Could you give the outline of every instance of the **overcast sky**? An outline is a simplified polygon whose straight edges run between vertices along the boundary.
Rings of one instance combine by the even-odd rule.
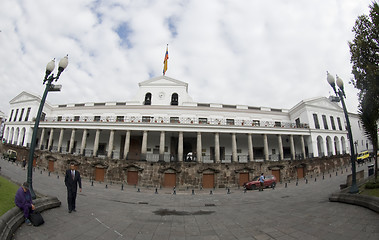
[[[47,101],[52,104],[94,102],[126,101],[134,99],[139,82],[162,75],[163,61],[167,43],[169,46],[169,60],[166,76],[189,83],[189,93],[195,102],[233,104],[290,109],[303,99],[329,95],[332,91],[326,80],[326,71],[340,76],[345,82],[347,107],[350,112],[356,112],[358,103],[357,92],[349,82],[352,77],[348,42],[353,39],[352,29],[358,16],[369,13],[370,0],[281,0],[273,1],[251,0],[193,0],[161,0],[157,1],[131,0],[108,0],[104,1],[76,0],[0,0],[0,110],[9,115],[9,101],[24,90],[41,96],[44,89],[42,82],[46,65],[53,57],[59,59],[69,53],[69,65],[57,83],[64,85],[62,91],[49,93]]]

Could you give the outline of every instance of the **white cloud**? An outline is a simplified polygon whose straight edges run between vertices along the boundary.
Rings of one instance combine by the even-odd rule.
[[[156,1],[87,1],[5,0],[0,2],[0,44],[3,48],[0,52],[0,110],[8,114],[10,100],[24,90],[41,95],[43,91],[42,79],[47,62],[54,57],[60,58],[69,53],[69,65],[59,81],[63,86],[62,92],[49,94],[48,101],[55,104],[79,102],[127,101],[134,97],[139,82],[162,74],[163,60],[166,44],[169,44],[169,67],[166,75],[189,83],[189,92],[195,101],[283,108],[290,108],[303,99],[327,95],[332,91],[326,81],[326,70],[345,79],[348,109],[355,112],[358,103],[355,89],[346,83],[352,78],[348,42],[354,38],[351,30],[358,15],[367,14],[370,0],[364,0],[252,1],[203,1],[199,0],[177,1],[172,0]]]

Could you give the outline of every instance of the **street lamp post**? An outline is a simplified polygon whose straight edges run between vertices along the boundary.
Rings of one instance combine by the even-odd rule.
[[[353,194],[358,193],[358,188],[356,182],[356,165],[354,149],[354,143],[349,119],[348,114],[344,100],[346,96],[344,90],[343,83],[342,79],[337,76],[336,77],[337,80],[335,84],[335,81],[335,80],[333,76],[327,72],[327,80],[330,85],[333,89],[335,93],[339,98],[342,104],[343,109],[347,125],[348,136],[350,145],[350,158],[352,166],[352,185],[351,185],[349,193]],[[337,83],[338,89],[337,91],[336,87],[336,83]]]
[[[50,91],[60,91],[61,85],[56,85],[52,84],[53,80],[57,81],[62,73],[68,65],[68,55],[61,59],[59,63],[58,72],[56,78],[52,73],[55,67],[55,58],[47,64],[46,69],[45,77],[42,83],[46,85],[43,96],[40,103],[38,112],[35,121],[29,153],[28,163],[27,182],[29,186],[29,189],[33,199],[37,198],[36,197],[35,193],[32,186],[32,172],[33,164],[37,133],[40,120],[45,101],[46,101],[47,93]]]

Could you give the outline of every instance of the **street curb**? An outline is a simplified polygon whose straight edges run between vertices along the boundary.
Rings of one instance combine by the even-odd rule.
[[[3,240],[8,240],[12,239],[13,235],[15,232],[24,221],[23,212],[18,207],[14,207],[8,211],[0,217],[0,239]],[[41,212],[45,210],[53,208],[58,207],[62,204],[61,203],[56,197],[42,197],[44,198],[39,198],[34,201],[34,204],[38,212]]]
[[[360,206],[365,207],[379,213],[379,198],[371,196],[355,194],[343,193],[336,193],[334,194],[333,194],[329,197],[329,201],[334,202],[339,202],[351,204]]]

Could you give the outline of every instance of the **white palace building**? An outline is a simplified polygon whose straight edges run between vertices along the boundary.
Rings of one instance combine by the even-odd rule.
[[[343,110],[339,104],[324,97],[315,98],[301,101],[291,109],[281,109],[217,103],[195,103],[188,93],[188,84],[166,76],[161,76],[139,83],[139,92],[134,100],[123,102],[104,102],[55,105],[45,104],[37,137],[37,148],[41,150],[102,158],[128,160],[145,160],[149,162],[166,161],[188,161],[202,163],[244,163],[252,161],[269,161],[290,160],[337,155],[350,152]],[[22,92],[10,101],[10,111],[4,129],[3,142],[26,147],[30,146],[35,117],[37,113],[41,98],[27,92]],[[373,148],[363,134],[363,129],[359,121],[358,115],[349,113],[355,145],[357,152]]]

